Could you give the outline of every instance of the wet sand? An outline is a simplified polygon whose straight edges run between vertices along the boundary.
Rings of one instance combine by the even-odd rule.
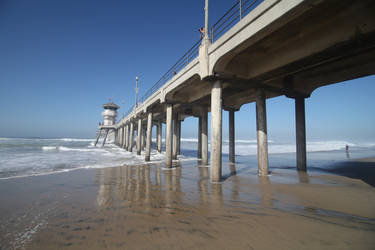
[[[273,169],[270,177],[257,177],[256,166],[223,165],[225,180],[220,184],[210,184],[209,179],[209,167],[198,167],[196,161],[181,162],[174,170],[165,170],[159,165],[97,169],[86,169],[45,176],[0,180],[0,249],[26,248],[31,249],[214,249],[375,249],[375,188],[363,181],[343,176],[315,173],[299,173],[293,170]],[[374,159],[367,161],[375,168]],[[353,168],[360,161],[352,161]]]

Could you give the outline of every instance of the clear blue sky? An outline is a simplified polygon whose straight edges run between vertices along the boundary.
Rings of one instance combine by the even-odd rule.
[[[198,28],[204,24],[204,0],[196,1],[126,1],[66,0],[62,1],[40,0],[0,0],[0,136],[76,137],[94,137],[98,123],[101,119],[101,105],[110,98],[120,105],[125,100],[125,111],[134,103],[134,87],[136,74],[140,77],[140,91],[141,95],[159,79],[162,74],[199,38]],[[312,140],[327,139],[364,140],[375,141],[375,121],[374,110],[375,76],[317,89],[306,103],[307,137]],[[269,137],[273,139],[294,140],[294,101],[283,97],[267,100]],[[237,138],[255,139],[255,104],[246,104],[236,115]],[[235,1],[210,1],[210,22],[217,20]],[[196,135],[197,119],[189,118],[183,124],[183,137],[192,137]],[[227,114],[224,113],[223,134],[227,136]]]

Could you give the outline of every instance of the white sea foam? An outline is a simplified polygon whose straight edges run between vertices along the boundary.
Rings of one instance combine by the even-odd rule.
[[[61,139],[28,139],[27,145],[34,145],[37,147],[14,147],[14,145],[25,145],[24,139],[5,139],[8,140],[13,140],[12,145],[8,147],[11,143],[7,141],[0,142],[4,146],[0,148],[0,179],[27,176],[43,175],[53,173],[70,171],[75,169],[90,168],[99,168],[119,166],[142,165],[146,163],[145,158],[144,151],[139,155],[127,151],[110,143],[107,144],[103,147],[99,146],[95,147],[92,139],[83,139],[63,138]],[[374,147],[375,143],[357,144],[351,143],[347,141],[319,141],[307,142],[307,152],[344,150],[347,144],[352,149],[363,147]],[[181,147],[181,151],[183,155],[179,156],[179,160],[184,161],[195,159],[197,147],[197,139],[193,138],[182,138]],[[257,145],[256,140],[242,140],[236,140],[236,155],[243,156],[257,155]],[[296,148],[294,143],[282,143],[273,141],[269,141],[268,149],[270,154],[288,153],[294,153]],[[151,163],[163,163],[165,158],[165,152],[159,153],[154,149],[151,150]],[[227,155],[229,150],[227,141],[223,141],[223,153]]]
[[[59,140],[69,142],[86,142],[84,141],[91,142],[96,140],[94,139],[88,139],[72,138],[60,138],[55,140]]]
[[[55,146],[42,146],[42,150],[47,151],[56,150],[59,148]]]

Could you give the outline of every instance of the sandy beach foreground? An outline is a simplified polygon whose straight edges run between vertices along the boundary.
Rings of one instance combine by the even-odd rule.
[[[224,166],[225,181],[220,184],[212,184],[209,180],[209,168],[197,166],[197,161],[181,162],[174,170],[164,170],[160,165],[152,165],[95,169],[85,169],[52,175],[0,180],[0,249],[138,249],[375,249],[375,188],[363,181],[342,176],[314,173],[305,174],[292,170],[275,169],[269,177],[257,177],[255,166]],[[366,163],[374,163],[374,159],[367,159]]]

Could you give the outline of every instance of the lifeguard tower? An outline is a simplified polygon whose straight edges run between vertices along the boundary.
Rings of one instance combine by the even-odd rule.
[[[114,131],[115,129],[116,118],[118,113],[116,112],[119,108],[119,106],[114,103],[110,100],[109,101],[109,102],[102,105],[103,109],[105,110],[101,113],[104,119],[103,123],[99,123],[99,129],[95,144],[95,146],[96,146],[102,134],[102,131],[105,131],[105,136],[102,143],[103,147],[105,143],[108,135],[110,131]]]

